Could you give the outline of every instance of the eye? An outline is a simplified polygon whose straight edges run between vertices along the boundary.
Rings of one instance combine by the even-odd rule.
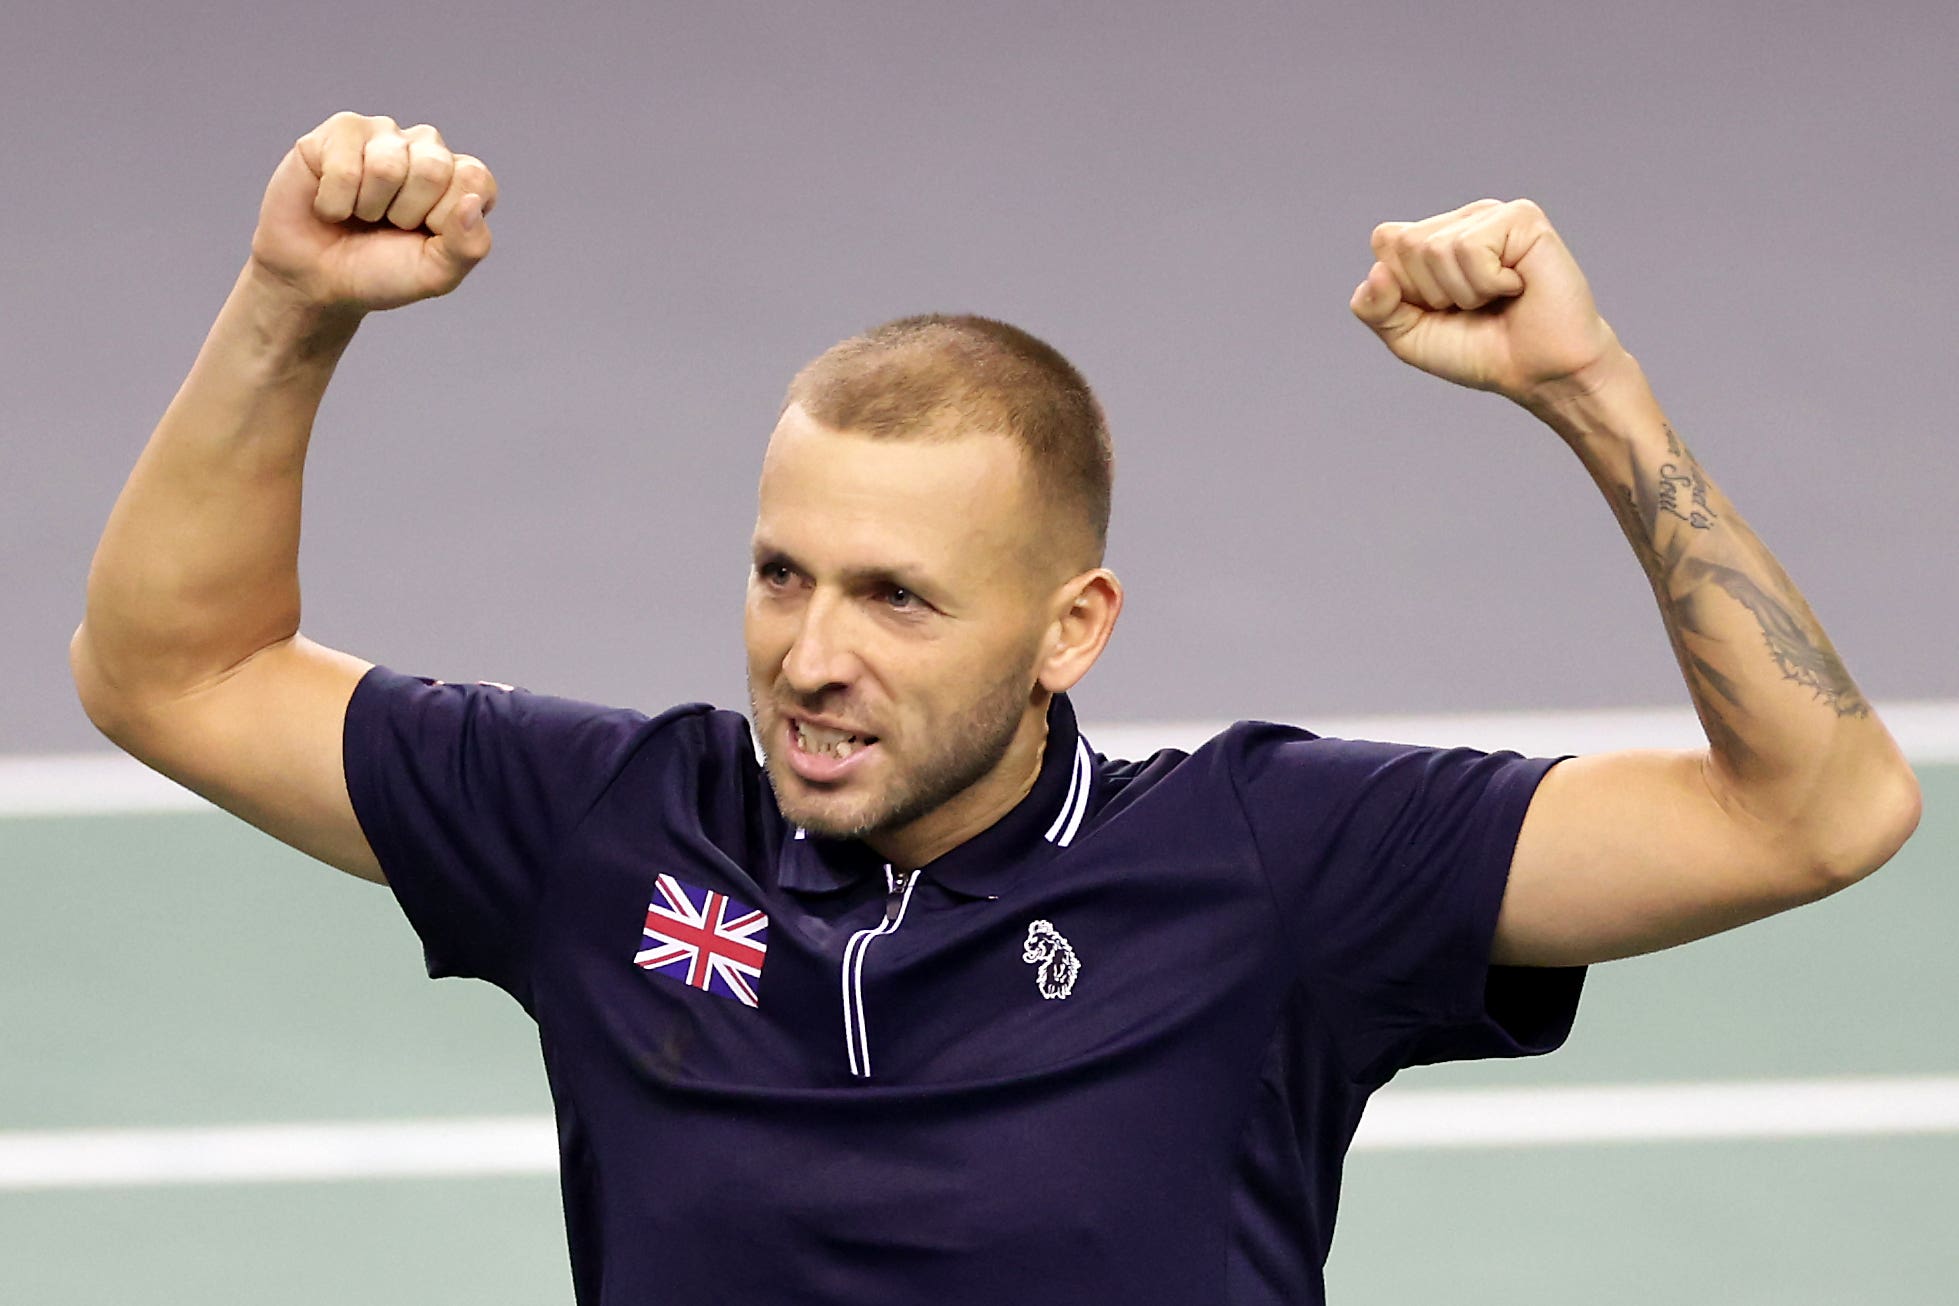
[[[771,560],[766,560],[755,564],[755,574],[757,579],[767,586],[779,588],[788,584],[793,574],[790,568],[783,562]]]
[[[899,613],[915,613],[927,611],[930,606],[914,592],[902,586],[890,585],[879,588],[875,596],[877,601],[891,611]]]

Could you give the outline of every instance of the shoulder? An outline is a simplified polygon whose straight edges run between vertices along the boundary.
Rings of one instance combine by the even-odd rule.
[[[637,708],[609,705],[493,681],[456,682],[401,673],[377,664],[362,677],[348,704],[346,742],[350,758],[402,751],[459,755],[482,762],[503,758],[540,772],[564,772],[589,777],[596,771],[615,772],[652,759],[732,763],[754,754],[745,717],[701,703],[680,704],[651,715]]]
[[[1302,727],[1259,720],[1242,720],[1190,748],[1163,748],[1133,760],[1098,756],[1098,779],[1115,794],[1140,794],[1163,784],[1240,786],[1279,774],[1288,779],[1330,781],[1363,779],[1387,767],[1406,766],[1448,751],[1403,744],[1320,736]]]
[[[1113,742],[1140,755],[1133,760],[1096,754],[1096,778],[1101,810],[1109,816],[1139,805],[1154,811],[1172,807],[1185,814],[1235,811],[1243,806],[1246,785],[1281,767],[1303,775],[1320,772],[1328,774],[1372,765],[1372,752],[1349,741],[1322,738],[1300,728],[1259,721],[1241,721],[1205,740],[1185,742],[1190,746],[1161,748],[1145,753],[1134,745],[1145,741],[1120,737]]]
[[[1255,828],[1283,830],[1289,838],[1350,823],[1364,812],[1369,820],[1399,823],[1437,809],[1502,800],[1508,793],[1525,800],[1550,762],[1513,753],[1323,736],[1298,726],[1245,719],[1189,749],[1163,749],[1137,761],[1100,759],[1099,776],[1110,814],[1152,796],[1191,814],[1237,809]]]

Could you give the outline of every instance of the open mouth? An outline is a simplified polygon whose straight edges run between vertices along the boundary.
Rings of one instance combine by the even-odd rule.
[[[802,720],[792,720],[792,726],[798,746],[803,751],[812,755],[844,759],[861,749],[877,743],[877,736],[812,725]]]
[[[788,760],[793,770],[805,780],[820,783],[840,781],[862,765],[878,744],[878,736],[836,728],[819,726],[791,717],[786,722],[789,739]]]

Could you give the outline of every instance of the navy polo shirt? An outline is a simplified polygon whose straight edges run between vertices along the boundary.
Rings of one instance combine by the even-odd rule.
[[[779,815],[743,716],[694,704],[654,717],[489,685],[446,685],[375,668],[360,682],[346,713],[344,766],[355,811],[437,975],[478,976],[510,992],[536,1020],[557,1114],[573,1275],[581,1306],[837,1303],[853,1306],[995,1306],[1003,1301],[1248,1306],[1319,1303],[1343,1157],[1369,1092],[1412,1063],[1550,1051],[1569,1031],[1583,971],[1491,968],[1488,952],[1516,835],[1547,760],[1326,739],[1284,726],[1240,722],[1200,748],[1129,763],[1093,753],[1064,696],[1054,700],[1042,770],[1030,794],[992,827],[910,876],[895,875],[862,844],[803,837]]]

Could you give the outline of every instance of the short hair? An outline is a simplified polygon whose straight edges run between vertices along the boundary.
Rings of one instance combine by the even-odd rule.
[[[790,383],[783,407],[798,405],[811,417],[830,428],[878,437],[950,438],[979,431],[1006,435],[1021,448],[1034,492],[1058,523],[1080,529],[1086,566],[1100,566],[1106,546],[1113,480],[1113,451],[1103,410],[1079,371],[1049,344],[1007,323],[975,315],[922,314],[896,319],[836,344],[803,368]]]

